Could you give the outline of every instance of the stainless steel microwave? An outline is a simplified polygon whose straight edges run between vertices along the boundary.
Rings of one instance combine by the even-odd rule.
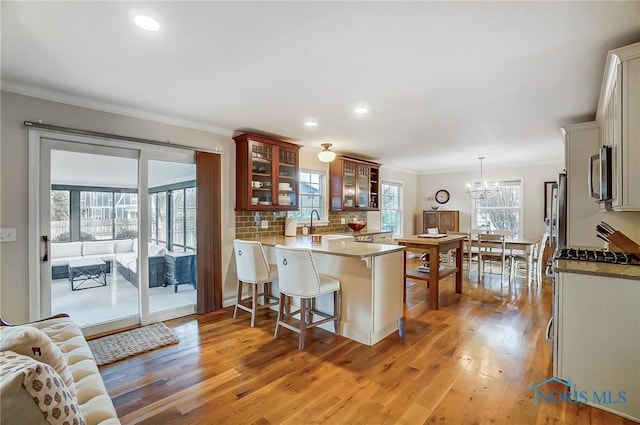
[[[612,148],[609,146],[604,146],[600,148],[599,153],[590,157],[588,179],[589,193],[591,197],[601,202],[610,201],[612,198],[613,191],[612,182]]]

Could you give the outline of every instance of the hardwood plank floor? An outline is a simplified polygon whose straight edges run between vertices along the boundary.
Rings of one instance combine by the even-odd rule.
[[[316,328],[308,336],[304,352],[297,351],[297,334],[284,330],[278,339],[273,339],[276,311],[264,311],[258,314],[255,328],[250,328],[248,313],[233,320],[231,307],[206,315],[187,317],[166,322],[181,339],[181,343],[100,368],[123,424],[428,424],[634,424],[628,420],[585,405],[563,404],[543,404],[535,407],[531,386],[551,376],[552,345],[545,340],[544,330],[551,313],[551,282],[546,279],[541,288],[518,277],[511,285],[490,274],[479,285],[472,271],[472,280],[464,279],[464,296],[455,295],[453,279],[447,278],[441,282],[441,310],[429,311],[425,282],[408,282],[406,313],[402,332],[388,337],[371,348]]]

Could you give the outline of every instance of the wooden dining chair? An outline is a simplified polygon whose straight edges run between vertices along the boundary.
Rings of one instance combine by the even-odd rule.
[[[489,273],[492,274],[492,262],[499,262],[501,265],[501,269],[500,273],[502,282],[504,276],[505,268],[508,272],[510,281],[511,276],[510,267],[508,267],[510,259],[506,254],[505,236],[500,234],[484,234],[482,233],[478,235],[478,262],[479,266],[478,279],[484,278],[486,263],[488,260],[489,264]]]
[[[447,235],[463,235],[467,237],[463,241],[463,269],[465,261],[467,263],[467,267],[468,275],[470,278],[471,266],[473,262],[473,258],[477,259],[478,253],[477,248],[472,248],[471,238],[471,234],[466,232],[447,231]],[[453,251],[448,251],[447,255],[449,259],[454,257]]]

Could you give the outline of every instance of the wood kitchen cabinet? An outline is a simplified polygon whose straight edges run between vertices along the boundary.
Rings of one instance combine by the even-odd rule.
[[[379,211],[379,202],[380,174],[379,172],[380,164],[373,162],[341,155],[330,164],[330,189],[331,211]]]
[[[425,210],[423,213],[423,226],[422,233],[426,233],[428,228],[438,228],[439,233],[446,233],[449,231],[459,232],[459,211],[455,210],[441,211],[435,210]]]
[[[246,133],[235,137],[236,147],[236,210],[290,211],[298,209],[299,182],[298,178],[299,164],[299,150],[301,146],[255,134]]]
[[[608,55],[597,114],[597,120],[601,127],[601,138],[603,146],[611,146],[613,153],[612,169],[613,187],[613,193],[611,205],[607,207],[617,211],[640,211],[640,192],[637,187],[640,177],[640,115],[640,42],[623,48],[610,51]]]

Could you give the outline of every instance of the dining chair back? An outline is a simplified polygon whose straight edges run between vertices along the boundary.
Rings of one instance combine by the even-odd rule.
[[[463,241],[463,262],[467,262],[467,267],[468,275],[470,275],[471,267],[472,263],[472,259],[477,256],[477,249],[472,248],[471,238],[471,234],[466,232],[447,231],[447,235],[463,235],[466,237]],[[448,251],[448,257],[453,259],[452,251]]]
[[[499,234],[481,234],[478,235],[479,265],[479,269],[478,278],[484,277],[485,272],[486,262],[489,261],[489,273],[492,272],[491,266],[493,262],[500,262],[501,266],[501,282],[504,275],[505,267],[507,264],[508,259],[506,252],[505,235]],[[510,270],[509,271],[509,280],[511,275]]]

